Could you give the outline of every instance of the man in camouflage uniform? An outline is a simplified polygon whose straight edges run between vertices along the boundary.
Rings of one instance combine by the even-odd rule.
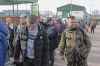
[[[91,43],[88,36],[87,35],[84,31],[84,30],[81,29],[78,22],[76,22],[76,20],[74,16],[72,16],[68,18],[68,29],[63,32],[62,35],[59,47],[60,48],[60,52],[63,56],[64,54],[64,58],[67,63],[67,66],[87,66],[87,58],[90,51],[91,45]]]

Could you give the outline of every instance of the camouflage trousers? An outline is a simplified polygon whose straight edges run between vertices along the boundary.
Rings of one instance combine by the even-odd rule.
[[[67,62],[67,66],[88,66],[87,63],[87,61],[86,60],[82,60],[79,62]]]
[[[81,55],[80,54],[80,53],[74,50],[74,51],[69,52],[65,54],[65,57],[67,58],[65,58],[67,62],[67,66],[88,66],[87,62],[87,58],[85,58]]]

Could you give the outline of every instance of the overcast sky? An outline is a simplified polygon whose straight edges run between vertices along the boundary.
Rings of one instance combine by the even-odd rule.
[[[43,10],[45,9],[48,10],[56,11],[56,8],[63,5],[70,3],[71,3],[71,0],[40,0],[40,9]],[[88,11],[95,9],[100,10],[99,6],[100,8],[100,0],[72,0],[72,3],[75,4],[81,5],[86,7],[87,8],[87,12]]]
[[[40,0],[39,2],[40,10],[45,11],[45,10],[49,10],[55,12],[56,12],[57,7],[59,7],[66,4],[71,3],[71,0]],[[100,0],[72,0],[72,3],[75,4],[82,5],[86,7],[88,12],[91,10],[95,9],[100,10]],[[20,5],[19,7],[20,9],[24,9],[25,11],[25,9],[29,10],[30,9],[30,5],[29,7],[30,4],[26,4],[28,5]],[[0,11],[5,10],[5,9],[8,10],[12,8],[11,6],[0,6]],[[16,10],[16,7],[15,8]]]

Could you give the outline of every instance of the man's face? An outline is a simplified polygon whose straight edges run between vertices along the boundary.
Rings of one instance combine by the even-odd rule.
[[[6,18],[6,21],[9,25],[12,21],[12,19],[10,18]]]
[[[20,19],[20,23],[21,25],[25,25],[26,21],[27,20],[23,17],[21,18]]]
[[[51,21],[50,20],[49,25],[53,25],[54,23],[55,22]]]
[[[44,21],[42,16],[40,16],[40,22],[43,22]]]
[[[78,27],[79,24],[78,23],[76,20],[77,19],[73,19],[69,18],[68,21],[68,27],[74,28]]]
[[[36,23],[39,23],[40,22],[40,18],[37,18],[36,21]]]

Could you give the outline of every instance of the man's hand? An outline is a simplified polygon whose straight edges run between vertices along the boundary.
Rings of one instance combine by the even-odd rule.
[[[61,56],[65,55],[64,54],[64,50],[60,48],[57,48],[58,53],[57,51],[57,53]]]
[[[60,57],[61,60],[64,60],[64,52],[61,48],[57,48],[56,52]]]

